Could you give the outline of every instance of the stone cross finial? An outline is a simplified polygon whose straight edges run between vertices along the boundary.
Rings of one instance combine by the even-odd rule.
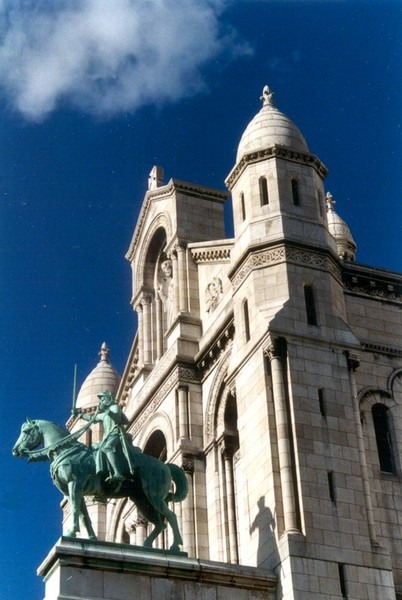
[[[163,185],[164,174],[164,170],[162,167],[155,165],[152,169],[149,175],[148,182],[148,190],[154,190]]]
[[[274,92],[271,91],[268,85],[265,85],[263,89],[262,95],[259,99],[263,101],[263,106],[273,106],[274,104],[273,95],[274,97]]]
[[[97,354],[101,357],[101,361],[104,361],[109,362],[110,354],[110,350],[107,345],[106,342],[103,342],[100,352]]]
[[[326,200],[327,210],[333,210],[334,206],[336,203],[336,202],[331,193],[328,191],[326,194]]]

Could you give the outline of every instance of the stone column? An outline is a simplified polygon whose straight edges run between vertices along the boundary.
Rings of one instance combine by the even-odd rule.
[[[229,556],[230,563],[237,564],[238,562],[238,548],[237,539],[236,516],[233,474],[233,450],[225,444],[222,450],[222,453],[224,465],[224,471],[226,494],[227,506],[228,524],[229,542],[230,558]]]
[[[347,352],[345,352],[352,395],[352,399],[354,414],[357,440],[361,469],[364,494],[366,507],[367,517],[370,539],[373,544],[377,545],[374,516],[372,504],[371,495],[365,449],[363,430],[361,420],[360,410],[357,392],[357,388],[355,372],[360,364],[357,357],[353,357]]]
[[[177,252],[178,279],[179,297],[179,307],[180,313],[188,313],[188,288],[187,281],[186,256],[186,251],[184,245],[178,244],[176,248]]]
[[[180,383],[177,389],[178,393],[178,400],[179,422],[179,435],[180,439],[188,439],[189,437],[188,407],[188,386]]]
[[[136,543],[136,531],[137,527],[135,521],[129,521],[125,523],[125,529],[128,534],[129,534],[130,538],[130,544],[135,545]]]
[[[284,359],[286,355],[285,340],[277,340],[267,349],[266,354],[270,360],[271,366],[272,382],[277,432],[281,486],[282,491],[285,531],[290,533],[299,531],[297,524],[297,517],[296,502],[293,478],[293,465],[290,438],[290,429],[288,421],[287,406],[287,401],[284,376]]]
[[[143,353],[144,363],[148,364],[152,363],[152,343],[151,320],[151,299],[149,295],[144,295],[141,302],[143,309]]]
[[[188,494],[182,505],[182,525],[183,549],[188,553],[190,557],[194,557],[196,555],[195,544],[195,531],[194,526],[195,522],[194,505],[194,490],[193,485],[194,459],[190,456],[182,458],[182,467],[186,475],[188,483]]]
[[[172,275],[174,288],[173,289],[173,314],[172,321],[169,325],[170,327],[175,320],[179,311],[179,285],[178,268],[178,264],[176,252],[172,252],[171,256],[172,268]]]
[[[138,365],[140,370],[144,363],[143,334],[143,311],[142,304],[139,302],[136,308],[136,311],[138,315]]]
[[[156,356],[159,360],[163,354],[163,310],[162,301],[157,293],[155,298],[156,318]]]
[[[147,521],[143,516],[139,514],[137,518],[134,522],[134,524],[136,532],[136,537],[135,541],[136,545],[141,546],[143,546],[145,540],[147,536],[147,526],[148,522]]]

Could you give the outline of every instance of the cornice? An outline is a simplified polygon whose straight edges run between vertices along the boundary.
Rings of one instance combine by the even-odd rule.
[[[276,145],[244,155],[231,171],[225,181],[226,185],[230,191],[236,182],[248,165],[262,161],[271,158],[282,158],[286,160],[304,164],[313,167],[324,180],[329,171],[316,155],[295,151],[285,146],[274,144]]]
[[[343,284],[347,293],[370,296],[380,300],[401,304],[402,302],[402,278],[399,274],[358,265],[347,265],[342,274]]]
[[[202,263],[220,261],[230,261],[231,251],[233,244],[228,245],[217,247],[190,248],[191,255],[195,263]]]
[[[381,354],[393,356],[402,357],[402,348],[393,348],[389,346],[379,345],[381,344],[364,343],[363,341],[362,345],[362,349],[366,352],[371,352],[377,354]]]

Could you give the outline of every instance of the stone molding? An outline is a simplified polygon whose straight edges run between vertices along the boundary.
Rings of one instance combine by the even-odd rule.
[[[389,346],[385,346],[377,344],[367,343],[362,343],[362,347],[364,351],[369,352],[394,356],[402,357],[402,349],[398,348],[393,348]]]
[[[220,261],[228,261],[230,260],[232,244],[226,246],[211,248],[190,248],[191,255],[195,263],[213,262]]]
[[[214,440],[215,430],[215,416],[217,412],[218,403],[222,400],[218,396],[219,392],[225,381],[231,356],[231,348],[229,348],[227,352],[222,356],[221,360],[217,366],[217,370],[212,383],[207,404],[204,434],[204,442],[206,447]],[[230,393],[230,389],[228,387],[226,396]]]
[[[234,288],[237,289],[243,282],[252,270],[285,262],[289,262],[322,270],[329,271],[337,280],[341,281],[341,274],[340,270],[333,260],[328,255],[310,250],[306,250],[283,245],[260,250],[251,250],[237,270],[228,275],[231,280]]]
[[[231,315],[230,320],[213,339],[207,345],[206,350],[201,351],[196,360],[197,367],[202,374],[203,379],[212,369],[223,354],[232,347],[235,333],[234,321],[233,320],[233,315]]]
[[[261,150],[252,152],[243,156],[241,160],[235,166],[224,181],[230,191],[249,164],[257,163],[270,158],[279,158],[303,164],[308,166],[312,166],[323,179],[327,176],[328,170],[316,155],[295,151],[276,143],[275,145]]]
[[[176,365],[153,396],[142,410],[134,418],[133,425],[130,429],[130,433],[135,437],[143,428],[145,423],[149,418],[155,412],[169,392],[180,383],[185,382],[190,383],[196,381],[198,384],[199,378],[196,369],[192,367],[180,365]],[[151,380],[148,387],[148,380],[143,389],[141,395],[145,400],[147,389],[153,386]]]
[[[394,285],[379,279],[356,276],[346,277],[345,275],[343,282],[345,290],[355,294],[362,294],[372,296],[376,298],[399,303],[402,303],[402,285]]]

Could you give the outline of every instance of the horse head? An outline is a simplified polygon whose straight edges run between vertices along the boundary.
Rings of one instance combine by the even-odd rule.
[[[43,441],[43,436],[36,421],[27,418],[21,428],[21,432],[12,450],[12,455],[21,458],[26,457],[28,452],[37,448]]]

